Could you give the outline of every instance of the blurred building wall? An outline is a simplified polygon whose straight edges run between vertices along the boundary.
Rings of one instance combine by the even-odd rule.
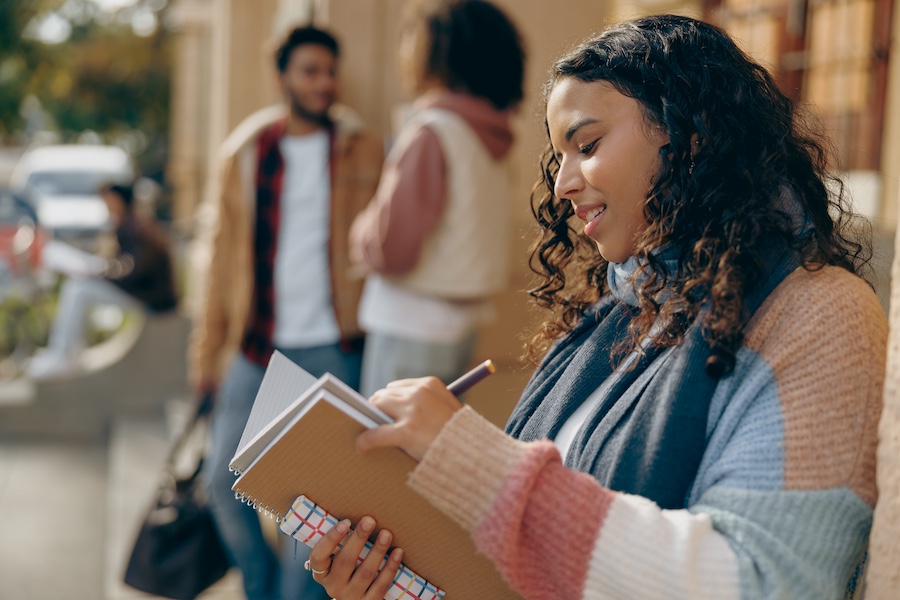
[[[216,173],[217,148],[229,131],[252,111],[279,100],[270,58],[275,39],[292,26],[310,21],[333,30],[342,42],[342,100],[360,112],[374,131],[391,141],[393,112],[410,98],[399,84],[396,59],[403,0],[174,0],[173,5],[178,32],[178,58],[176,62],[170,178],[174,184],[176,220],[189,232],[200,232],[214,217],[209,197],[216,192],[209,174]],[[589,34],[602,29],[607,22],[649,13],[673,12],[717,19],[758,59],[776,65],[785,65],[785,57],[802,60],[806,54],[794,54],[766,16],[768,9],[788,23],[791,5],[785,0],[610,0],[604,3],[585,0],[496,0],[520,26],[527,49],[526,96],[515,121],[519,139],[514,151],[514,199],[510,216],[519,234],[514,241],[515,277],[508,293],[502,296],[498,322],[489,328],[478,354],[500,362],[502,371],[511,372],[519,368],[515,358],[521,352],[523,323],[531,319],[525,292],[531,279],[526,260],[531,223],[528,198],[537,173],[536,161],[544,141],[542,107],[539,92],[550,64],[556,57]],[[900,165],[900,60],[887,64],[879,163],[862,172],[863,184],[877,183],[871,214],[883,239],[876,284],[886,306],[893,235],[896,228],[898,176]],[[508,383],[493,377],[494,386],[509,385],[501,390],[482,385],[476,391],[515,399],[528,369],[521,369]],[[202,269],[194,269],[187,295],[189,309],[203,285]],[[854,0],[871,26],[880,25],[871,6],[886,0]],[[806,87],[814,91],[834,88],[813,77]],[[201,244],[192,258],[199,266],[205,261]],[[501,402],[493,414],[498,420],[509,407]],[[859,97],[859,90],[843,97],[848,102]],[[742,10],[757,17],[750,20],[739,18]],[[897,32],[898,10],[890,18]],[[826,98],[818,100],[826,107],[836,104]],[[815,92],[803,99],[816,103]]]
[[[879,443],[877,459],[877,483],[879,495],[875,510],[869,550],[870,557],[865,598],[869,600],[895,600],[900,589],[900,506],[900,252],[895,251],[891,297],[890,323],[883,411],[879,425]]]
[[[517,360],[523,349],[522,335],[533,318],[526,291],[532,278],[527,263],[532,221],[529,205],[530,192],[537,175],[538,156],[545,142],[540,91],[553,60],[592,32],[602,29],[608,16],[608,3],[580,0],[494,0],[517,24],[523,36],[527,52],[525,97],[514,122],[518,138],[512,159],[514,184],[510,218],[517,233],[512,243],[513,279],[510,286],[497,300],[497,320],[484,331],[475,357],[479,359],[491,358],[499,366],[498,373],[470,392],[469,402],[489,418],[497,422],[504,422],[527,380],[530,370]],[[363,3],[352,0],[331,0],[328,4],[328,24],[340,35],[346,49],[342,70],[344,99],[360,111],[371,124],[389,137],[393,129],[392,114],[395,108],[411,99],[399,83],[396,61],[402,13],[405,2],[401,0],[375,0]]]
[[[230,130],[251,112],[278,100],[270,57],[273,40],[292,26],[312,20],[334,31],[342,43],[341,77],[342,100],[360,112],[373,130],[390,142],[393,114],[396,108],[411,99],[398,82],[396,60],[399,29],[404,0],[177,0],[173,4],[178,32],[170,177],[174,186],[175,215],[183,228],[200,236],[214,217],[210,199],[216,188],[209,175],[216,172],[218,146]],[[524,101],[514,122],[519,137],[513,155],[515,189],[511,215],[516,231],[513,252],[515,259],[513,284],[498,300],[498,320],[486,331],[476,357],[494,359],[501,371],[471,393],[469,400],[495,421],[504,421],[531,372],[516,360],[522,349],[521,331],[529,316],[525,289],[528,285],[527,248],[531,223],[529,201],[531,187],[536,177],[538,155],[544,143],[540,90],[551,62],[568,48],[605,25],[608,3],[579,0],[497,0],[521,29],[528,54]],[[192,254],[186,306],[195,311],[198,293],[203,287],[204,244],[200,243]]]
[[[176,32],[175,72],[173,77],[172,146],[169,165],[169,178],[173,182],[175,194],[175,219],[184,221],[194,218],[205,196],[209,193],[208,176],[215,171],[218,147],[233,127],[255,110],[276,101],[273,70],[269,58],[278,0],[179,0],[173,4],[172,17]]]
[[[172,146],[169,174],[175,188],[175,217],[181,221],[193,219],[207,191],[208,174],[215,168],[215,149],[234,125],[255,109],[277,100],[269,57],[273,38],[291,25],[311,18],[335,30],[344,44],[343,74],[344,100],[359,110],[377,132],[390,136],[392,110],[408,98],[398,83],[395,55],[403,0],[175,0],[172,11],[178,31],[178,57],[174,76]],[[827,59],[814,58],[834,51],[834,44],[820,43],[807,54],[777,50],[783,40],[765,11],[794,5],[784,0],[701,0],[690,2],[671,0],[612,0],[608,3],[570,0],[549,3],[536,0],[497,0],[522,27],[529,50],[528,93],[518,120],[521,136],[515,162],[523,172],[517,179],[519,197],[527,196],[532,177],[534,157],[542,141],[537,93],[549,62],[570,44],[611,20],[654,12],[672,11],[701,16],[716,12],[732,16],[718,18],[759,60],[776,65],[790,60],[810,62],[806,99],[827,109],[859,104],[869,86],[858,69],[836,76]],[[875,197],[867,211],[880,222],[879,226],[892,232],[896,228],[897,194],[900,166],[900,65],[884,59],[887,93],[883,95],[883,119],[876,123],[882,146],[875,151],[864,147],[859,155],[872,157],[862,185]],[[865,27],[882,26],[876,5],[884,0],[855,0],[842,8],[848,18],[840,19],[828,2],[818,2],[808,15],[809,28],[826,33],[851,17],[865,20]],[[860,34],[839,46],[856,55],[849,58],[862,65],[866,41],[873,36]],[[846,126],[845,130],[873,129],[871,111],[862,111],[860,126]],[[528,221],[524,202],[513,216],[520,225]],[[751,19],[741,17],[740,9],[757,16]],[[899,22],[896,10],[889,21]]]
[[[191,217],[203,194],[210,145],[209,132],[210,120],[202,117],[210,103],[211,24],[209,0],[184,0],[174,6],[171,14],[172,22],[176,32],[174,59],[175,69],[172,82],[172,103],[170,132],[171,148],[168,167],[168,178],[175,192],[174,217],[177,221],[183,221]]]
[[[887,90],[885,106],[884,141],[882,152],[881,169],[885,192],[883,197],[881,214],[885,222],[884,227],[892,231],[897,229],[898,210],[900,210],[900,160],[900,49],[896,40],[900,34],[900,7],[895,0],[890,20],[891,26],[891,44],[887,70]]]
[[[900,500],[900,249],[900,236],[895,241],[892,274],[888,348],[883,414],[879,426],[879,439],[877,475],[879,498],[874,515],[866,598],[870,600],[889,600],[897,597],[900,586]],[[895,229],[900,210],[898,203],[900,171],[900,109],[900,66],[895,45],[894,60],[890,60],[885,128],[886,136],[892,143],[886,146],[882,158],[882,171],[887,187],[893,190],[893,194],[886,195],[883,211],[886,220],[891,218]],[[896,7],[892,18],[894,38],[900,33],[900,12]]]
[[[898,149],[897,135],[889,126],[890,50],[894,0],[818,0],[811,2],[788,0],[705,0],[705,15],[732,33],[741,45],[774,73],[783,91],[795,101],[810,106],[834,144],[834,164],[847,186],[855,208],[882,229],[894,230],[898,167],[889,159]]]
[[[214,189],[208,176],[216,171],[216,149],[232,127],[252,111],[278,100],[270,60],[272,40],[293,25],[312,20],[335,31],[343,45],[342,73],[343,101],[357,109],[376,132],[390,139],[394,109],[410,99],[398,83],[396,57],[402,0],[176,0],[173,5],[178,32],[178,55],[174,80],[172,145],[169,171],[175,190],[175,218],[189,230],[201,229],[211,216],[208,200]],[[515,123],[520,138],[515,150],[515,199],[510,216],[520,234],[514,239],[515,277],[509,289],[499,297],[498,321],[486,331],[476,358],[491,357],[500,367],[500,373],[476,387],[468,400],[495,422],[503,421],[525,382],[530,369],[518,365],[523,325],[532,320],[525,291],[530,277],[526,260],[531,221],[527,200],[536,174],[537,155],[544,143],[540,89],[551,61],[572,45],[609,21],[650,13],[675,12],[700,17],[709,14],[711,1],[631,0],[596,2],[585,0],[496,0],[521,27],[528,52],[526,96]],[[881,127],[880,161],[868,165],[877,175],[879,188],[872,214],[885,252],[876,256],[881,296],[886,288],[897,220],[900,180],[900,61],[885,58],[886,89]],[[893,497],[880,503],[875,526],[882,522],[885,532],[873,534],[878,552],[888,553],[874,558],[872,598],[891,598],[897,584],[895,532],[900,531],[900,504],[896,497],[899,465],[882,460],[881,484]],[[764,18],[753,22],[734,20],[725,25],[757,59],[779,65],[778,44],[785,42]],[[829,84],[814,73],[808,100],[833,107],[833,98],[815,96],[828,93]],[[900,447],[900,423],[882,422],[882,438],[892,440],[891,450]],[[887,390],[888,418],[898,418],[896,381]],[[203,287],[202,269],[197,269],[190,279],[189,300]],[[786,4],[786,0],[757,0],[751,12]],[[844,100],[851,103],[863,93],[858,82],[831,85],[855,87]],[[900,30],[900,11],[894,10],[888,18],[894,38]],[[886,18],[872,12],[866,26],[884,27]],[[895,348],[887,372],[900,373],[899,355]],[[868,14],[874,1],[858,2],[860,14]],[[716,1],[718,9],[726,2],[741,6],[753,3],[745,0]],[[201,252],[193,256],[199,265],[204,259]]]

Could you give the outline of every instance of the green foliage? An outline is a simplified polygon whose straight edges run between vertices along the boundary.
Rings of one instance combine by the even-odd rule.
[[[65,140],[87,130],[92,130],[112,140],[119,134],[135,130],[142,132],[151,146],[163,143],[167,130],[170,84],[170,37],[165,27],[165,2],[143,0],[116,13],[104,13],[92,0],[0,0],[0,137],[21,133],[25,125],[20,110],[23,99],[29,95],[36,97]],[[47,44],[27,36],[39,20],[54,12],[67,21],[71,29],[68,39],[58,44]],[[136,34],[127,18],[129,11],[140,9],[153,11],[160,25],[152,35],[144,37]]]
[[[40,46],[28,40],[23,40],[21,34],[27,24],[37,14],[37,3],[23,0],[0,0],[0,135],[9,135],[22,126],[22,119],[19,113],[21,101],[28,89],[31,78],[30,74],[40,62]]]

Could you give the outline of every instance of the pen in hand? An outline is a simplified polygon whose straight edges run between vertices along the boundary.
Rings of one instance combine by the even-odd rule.
[[[491,360],[486,360],[448,385],[447,389],[456,396],[460,396],[476,384],[497,370]]]

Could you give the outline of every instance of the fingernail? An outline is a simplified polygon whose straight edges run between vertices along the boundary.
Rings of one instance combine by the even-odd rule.
[[[378,542],[383,545],[388,545],[391,540],[391,533],[386,530],[382,530],[378,536]]]
[[[362,531],[366,532],[370,532],[374,529],[375,523],[374,519],[366,515],[360,522],[359,527]]]
[[[392,558],[398,562],[401,562],[403,557],[403,550],[400,548],[396,548],[392,554]]]
[[[349,530],[350,526],[350,521],[346,519],[338,523],[335,527],[339,533],[343,533]]]

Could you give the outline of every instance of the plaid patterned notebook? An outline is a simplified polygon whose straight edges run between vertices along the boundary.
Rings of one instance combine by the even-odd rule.
[[[304,496],[299,496],[280,524],[280,531],[311,547],[340,521]],[[401,564],[393,583],[385,596],[385,600],[439,600],[445,597],[445,592],[427,581],[408,568],[405,564]],[[372,548],[371,542],[367,542],[358,559],[361,563]],[[379,568],[379,573],[386,562],[386,556]]]
[[[289,517],[291,506],[302,494],[356,524],[364,515],[372,515],[380,528],[390,529],[394,536],[394,545],[404,549],[404,564],[415,573],[424,574],[432,585],[446,592],[445,600],[516,600],[521,598],[505,583],[492,562],[477,551],[469,534],[407,485],[408,476],[417,462],[397,448],[384,448],[361,455],[356,451],[354,441],[375,419],[361,418],[353,403],[357,398],[342,391],[341,387],[319,387],[312,393],[298,385],[295,402],[284,405],[289,394],[285,393],[275,407],[255,406],[269,403],[269,394],[262,388],[255,401],[254,412],[274,415],[256,434],[248,433],[247,449],[254,448],[255,458],[242,469],[232,488],[238,497],[249,505],[281,522]],[[290,362],[285,359],[270,362],[266,375],[273,383],[283,380],[279,373]]]

